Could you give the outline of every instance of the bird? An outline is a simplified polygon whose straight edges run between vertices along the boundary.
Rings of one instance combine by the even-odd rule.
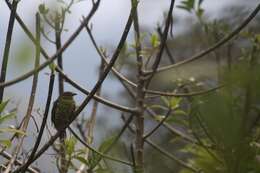
[[[67,91],[65,92],[64,92],[58,97],[56,101],[54,101],[52,110],[51,115],[51,119],[54,126],[57,131],[62,131],[60,135],[60,139],[65,139],[66,137],[66,130],[64,130],[64,127],[72,120],[74,111],[75,111],[76,107],[76,105],[73,96],[77,94],[75,93]]]

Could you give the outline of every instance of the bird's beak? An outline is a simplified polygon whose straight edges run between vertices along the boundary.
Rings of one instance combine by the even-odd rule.
[[[73,96],[78,95],[76,93],[72,93]]]

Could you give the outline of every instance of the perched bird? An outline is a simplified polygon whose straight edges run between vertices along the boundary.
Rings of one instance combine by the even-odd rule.
[[[61,131],[65,126],[66,125],[70,122],[74,112],[76,108],[74,99],[73,98],[74,94],[75,96],[76,94],[72,92],[65,92],[59,96],[58,99],[54,102],[52,110],[52,115],[51,119],[57,131]],[[60,138],[63,138],[63,140],[66,136],[66,131],[64,130],[61,134]]]

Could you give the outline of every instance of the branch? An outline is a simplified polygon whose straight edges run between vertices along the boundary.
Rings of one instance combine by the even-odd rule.
[[[119,54],[121,49],[122,49],[123,45],[126,40],[128,34],[132,23],[131,15],[132,13],[132,9],[128,20],[124,31],[120,41],[116,50],[109,64],[106,68],[102,74],[102,75],[96,84],[87,97],[83,102],[80,107],[76,110],[69,124],[67,124],[64,128],[64,130],[68,127],[71,122],[74,121],[79,114],[89,102],[94,95],[97,91],[107,76],[111,68],[114,64]],[[39,151],[35,156],[33,160],[32,160],[30,164],[41,156],[54,142],[60,135],[62,131],[63,130],[59,131],[39,150]],[[22,165],[21,167],[17,169],[14,173],[19,173],[19,172],[23,167]]]
[[[3,57],[2,62],[1,73],[0,80],[1,84],[3,82],[5,82],[6,76],[7,67],[8,63],[9,54],[11,43],[13,30],[14,26],[15,18],[15,13],[17,8],[18,0],[13,0],[13,2],[11,6],[11,11],[9,21],[7,33],[5,45]],[[2,102],[4,93],[4,88],[0,88],[0,103]]]
[[[23,122],[21,127],[20,129],[25,132],[27,131],[28,126],[31,116],[32,111],[34,104],[36,92],[38,81],[38,72],[34,74],[32,84],[31,92],[28,105],[26,114],[22,121]],[[38,13],[37,12],[35,19],[36,17],[36,41],[37,43],[35,47],[36,51],[35,52],[35,61],[34,68],[36,68],[39,66],[40,60],[40,47],[39,49],[40,41],[40,18]],[[17,143],[18,143],[14,150],[14,152],[13,156],[8,165],[4,173],[9,173],[11,170],[15,160],[21,149],[26,135],[24,133],[19,139]]]
[[[216,49],[220,47],[232,39],[238,34],[242,31],[241,30],[245,28],[257,14],[259,12],[260,8],[260,2],[256,7],[254,11],[252,11],[252,12],[241,24],[228,35],[215,44],[211,47],[196,54],[190,58],[189,58],[178,63],[163,67],[157,69],[157,72],[162,72],[170,69],[175,68],[193,61],[203,57],[204,56],[210,53]],[[146,71],[146,74],[148,75],[150,74],[154,72],[152,71]]]
[[[159,96],[166,96],[181,97],[185,97],[196,96],[211,93],[209,92],[213,92],[220,89],[224,87],[224,85],[219,85],[219,86],[203,91],[194,92],[182,93],[166,92],[157,91],[153,90],[147,90],[144,92]]]
[[[153,128],[150,132],[143,136],[143,138],[144,140],[151,136],[154,132],[162,126],[162,125],[167,119],[171,113],[172,111],[170,107],[164,118]]]
[[[17,83],[22,81],[28,78],[34,74],[40,71],[53,62],[58,56],[60,54],[66,50],[71,43],[72,43],[82,30],[86,24],[88,24],[91,18],[94,14],[99,6],[100,0],[98,0],[93,6],[90,12],[86,18],[81,24],[73,33],[60,49],[52,56],[48,59],[42,64],[38,67],[16,78],[12,80],[5,82],[6,83],[1,82],[0,84],[0,88],[4,88],[5,87],[10,86]],[[10,1],[6,0],[6,2],[9,8],[11,9]],[[15,18],[19,19],[17,17]],[[17,14],[15,15],[17,16]]]
[[[154,64],[153,64],[151,73],[148,74],[150,75],[148,79],[150,81],[147,83],[147,87],[148,86],[151,80],[155,74],[158,70],[158,69],[162,56],[166,43],[168,35],[168,34],[172,20],[172,14],[175,2],[175,0],[171,0],[171,2],[168,14],[167,16],[165,28],[162,36],[161,41],[160,48],[158,54],[157,53],[156,58]]]
[[[101,103],[113,108],[123,111],[131,113],[135,112],[134,109],[126,107],[127,106],[122,106],[115,103],[107,100],[101,97],[94,95],[94,99],[95,99]],[[55,70],[61,74],[63,74],[62,75],[66,81],[79,90],[83,93],[87,95],[89,94],[89,91],[85,89],[70,78],[57,66],[56,66]],[[24,23],[21,18],[20,18],[18,14],[15,15],[16,19],[26,34],[31,40],[34,43],[32,44],[36,44],[36,40],[33,35],[28,28]],[[51,59],[50,58],[44,49],[41,46],[41,52],[43,56],[47,59]],[[7,4],[9,8],[11,8],[10,4],[7,0]],[[1,89],[1,85],[0,83],[0,87]]]
[[[1,151],[3,152],[0,152],[0,156],[1,155],[5,158],[9,160],[12,159],[12,155],[5,151]],[[35,169],[31,167],[30,167],[26,169],[28,170],[27,171],[31,173],[38,173],[40,172]],[[19,160],[16,159],[14,162],[15,164],[20,166],[21,164],[22,166],[23,162]]]
[[[72,130],[69,126],[70,133],[71,132],[75,138],[79,140],[81,144],[82,144],[90,150],[96,153],[102,157],[110,160],[113,161],[123,164],[130,166],[134,165],[133,164],[129,162],[118,159],[115,158],[110,156],[106,155],[105,154],[98,151],[92,147],[90,146],[76,134],[73,130],[73,128]]]
[[[47,122],[48,115],[51,102],[52,95],[54,83],[55,76],[53,72],[52,73],[50,77],[49,86],[49,87],[47,99],[46,103],[45,110],[42,122],[39,133],[38,135],[35,143],[31,153],[29,157],[28,158],[27,162],[25,163],[24,167],[21,171],[21,173],[24,173],[29,166],[30,165],[30,161],[33,159],[36,152],[38,148],[43,135],[44,129]]]
[[[198,173],[200,172],[200,170],[196,168],[195,169],[192,165],[188,164],[181,160],[176,157],[168,152],[169,151],[166,151],[154,143],[150,140],[149,139],[145,139],[145,142],[151,146],[165,156],[174,161],[183,167],[187,168],[188,169],[193,172]]]

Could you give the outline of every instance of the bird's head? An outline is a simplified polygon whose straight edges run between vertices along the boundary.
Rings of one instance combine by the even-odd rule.
[[[64,99],[64,96],[66,98],[70,98],[74,96],[74,95],[78,95],[77,94],[72,92],[67,91],[65,92],[61,95]]]

